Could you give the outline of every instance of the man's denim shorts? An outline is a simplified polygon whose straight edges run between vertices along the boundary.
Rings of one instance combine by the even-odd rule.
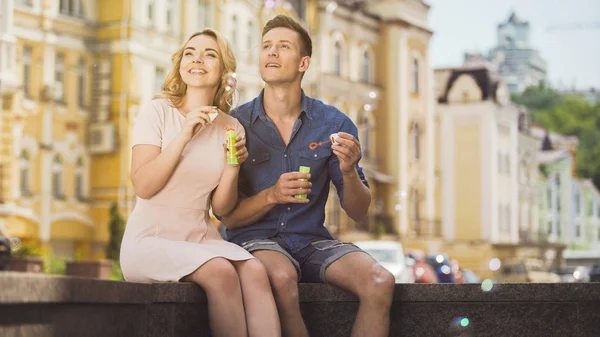
[[[346,243],[335,240],[322,240],[314,241],[308,246],[295,253],[290,248],[281,238],[275,237],[265,239],[257,239],[244,242],[241,246],[250,253],[262,250],[270,250],[279,252],[288,257],[294,266],[298,274],[298,281],[304,283],[327,283],[325,276],[325,271],[327,267],[340,258],[345,255],[352,252],[365,252],[351,243]]]

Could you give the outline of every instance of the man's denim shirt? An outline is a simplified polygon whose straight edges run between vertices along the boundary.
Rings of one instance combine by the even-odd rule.
[[[241,166],[239,178],[239,198],[249,197],[276,184],[279,177],[284,173],[298,171],[300,166],[309,166],[312,185],[308,204],[278,204],[261,219],[255,223],[247,226],[226,231],[228,240],[240,245],[253,239],[262,239],[277,236],[282,237],[292,250],[296,252],[307,246],[313,241],[333,238],[325,226],[325,209],[331,181],[336,187],[340,201],[343,201],[343,178],[339,166],[339,160],[332,152],[331,145],[328,141],[331,134],[341,131],[351,134],[358,139],[357,128],[349,117],[334,107],[307,96],[302,91],[302,113],[294,125],[290,142],[286,147],[272,120],[266,115],[263,105],[263,91],[257,98],[235,109],[230,114],[238,119],[245,129],[249,157]],[[365,185],[369,186],[362,170],[357,163],[357,170],[360,178]],[[328,142],[313,150],[308,147],[311,142]]]

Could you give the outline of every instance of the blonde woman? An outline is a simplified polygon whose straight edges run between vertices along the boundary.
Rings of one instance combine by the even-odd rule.
[[[259,261],[239,246],[223,241],[209,218],[209,207],[217,215],[226,215],[234,208],[237,201],[237,185],[239,165],[227,165],[225,156],[226,128],[236,129],[239,136],[236,144],[240,165],[247,157],[243,128],[238,121],[227,114],[231,106],[233,90],[227,90],[226,74],[236,71],[236,61],[226,41],[215,31],[208,29],[193,35],[173,57],[173,68],[163,86],[164,92],[146,105],[135,122],[132,138],[132,152],[131,173],[133,186],[138,198],[135,208],[129,218],[122,244],[120,260],[124,276],[130,282],[167,282],[190,281],[198,284],[207,292],[210,326],[213,336],[281,336],[279,319],[265,269]],[[219,113],[213,122],[210,114]]]

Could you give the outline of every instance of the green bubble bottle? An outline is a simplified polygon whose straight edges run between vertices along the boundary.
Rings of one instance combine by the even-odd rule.
[[[228,130],[226,134],[227,140],[227,164],[231,165],[235,165],[239,164],[235,144],[237,140],[237,134],[235,130]]]
[[[299,167],[299,172],[304,173],[310,173],[310,167],[302,166]],[[307,199],[307,194],[302,194],[298,195],[295,195],[295,198],[298,199]],[[305,179],[300,179],[300,181],[308,181]]]

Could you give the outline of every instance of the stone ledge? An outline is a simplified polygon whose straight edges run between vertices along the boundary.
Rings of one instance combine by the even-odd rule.
[[[0,337],[72,337],[84,335],[88,337],[209,337],[206,296],[200,288],[190,283],[143,284],[35,274],[0,272]],[[391,313],[390,336],[414,337],[463,336],[528,336],[552,336],[597,337],[600,330],[600,283],[571,284],[498,284],[489,292],[482,292],[480,285],[434,285],[404,284],[396,285]],[[323,284],[300,284],[300,298],[302,313],[312,337],[334,337],[349,336],[358,307],[357,299],[342,290]],[[469,318],[469,327],[461,327],[455,322],[462,317]]]
[[[148,284],[100,280],[78,277],[55,276],[33,273],[3,272],[0,276],[0,304],[37,303],[112,303],[116,304],[157,303],[206,303],[206,297],[201,288],[191,283],[160,283]],[[395,285],[394,301],[407,302],[565,302],[600,301],[600,283],[568,283],[538,284],[506,283],[494,285],[492,291],[484,292],[479,284],[399,284]],[[300,284],[300,302],[354,302],[358,299],[346,292],[325,284]]]

